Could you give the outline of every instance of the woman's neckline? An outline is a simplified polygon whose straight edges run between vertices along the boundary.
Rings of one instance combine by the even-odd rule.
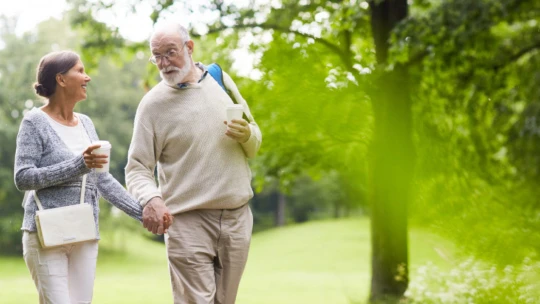
[[[75,125],[71,125],[63,123],[64,122],[59,121],[54,117],[50,115],[41,108],[39,108],[40,111],[48,117],[54,122],[62,126],[72,128],[78,127],[80,122],[80,119],[76,113],[73,113],[76,123]]]

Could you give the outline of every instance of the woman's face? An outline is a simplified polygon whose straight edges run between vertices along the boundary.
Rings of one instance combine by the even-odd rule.
[[[85,72],[83,63],[79,60],[76,65],[71,68],[66,74],[62,75],[64,83],[65,84],[64,89],[68,98],[76,101],[80,101],[86,99],[87,95],[87,84],[92,80]]]

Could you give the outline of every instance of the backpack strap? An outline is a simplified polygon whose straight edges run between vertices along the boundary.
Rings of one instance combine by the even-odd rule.
[[[229,96],[233,102],[235,104],[239,104],[238,103],[234,96],[227,89],[224,84],[223,77],[223,71],[221,67],[216,63],[209,64],[206,68],[208,72],[221,87]],[[249,123],[252,121],[249,119],[245,113],[243,113],[243,118]]]
[[[207,69],[209,73],[216,81],[222,88],[224,91],[228,93],[223,81],[223,72],[221,67],[216,63],[213,63],[209,65],[208,64]],[[232,100],[236,103],[234,99]]]

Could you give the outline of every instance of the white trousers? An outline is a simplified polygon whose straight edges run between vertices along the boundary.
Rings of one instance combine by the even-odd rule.
[[[62,246],[50,249],[43,249],[40,244],[37,234],[24,231],[22,241],[24,259],[38,291],[40,304],[84,304],[91,303],[92,299],[98,250],[98,240]]]

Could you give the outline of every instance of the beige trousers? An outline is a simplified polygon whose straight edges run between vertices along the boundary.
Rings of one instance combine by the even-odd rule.
[[[248,204],[237,209],[227,210],[195,210],[175,215],[173,223],[165,237],[173,295],[175,304],[234,304],[242,274],[247,260],[253,224],[253,217]]]

